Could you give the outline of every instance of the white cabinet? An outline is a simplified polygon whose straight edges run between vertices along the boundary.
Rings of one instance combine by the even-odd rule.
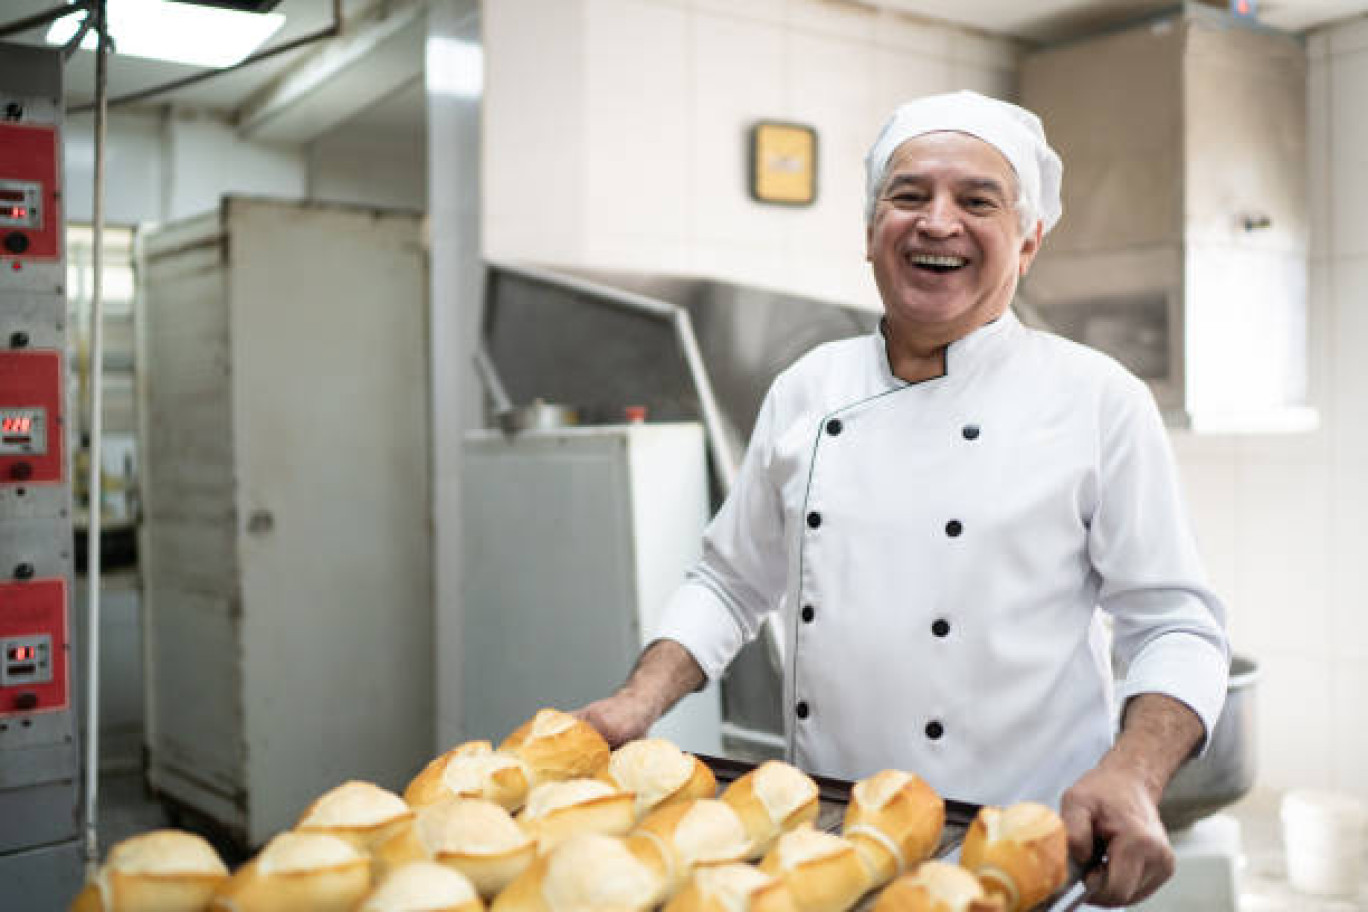
[[[708,508],[704,439],[700,424],[682,423],[587,427],[525,433],[510,437],[494,430],[470,433],[465,454],[464,737],[498,741],[543,706],[571,710],[610,693],[622,683],[651,634],[668,599],[699,554]],[[684,699],[652,732],[695,752],[720,754],[718,688],[711,686]]]
[[[143,455],[146,720],[150,785],[165,797],[210,817],[253,846],[290,825],[314,796],[350,778],[401,789],[433,751],[432,641],[428,448],[426,259],[419,216],[347,207],[228,197],[214,213],[159,229],[145,239],[140,257],[140,451]]]

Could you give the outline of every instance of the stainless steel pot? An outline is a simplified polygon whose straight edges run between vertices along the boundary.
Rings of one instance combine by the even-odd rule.
[[[1165,825],[1170,831],[1183,830],[1199,820],[1237,801],[1247,793],[1254,784],[1256,772],[1255,688],[1260,675],[1257,663],[1248,657],[1236,655],[1232,659],[1226,702],[1205,754],[1186,763],[1173,778],[1160,803],[1159,811]]]

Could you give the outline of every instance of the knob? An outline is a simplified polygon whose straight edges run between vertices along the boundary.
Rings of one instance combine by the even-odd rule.
[[[15,462],[10,469],[10,475],[12,480],[17,481],[25,481],[31,478],[33,471],[31,463],[27,462]]]
[[[14,702],[14,708],[19,711],[31,711],[37,707],[39,701],[37,692],[25,691],[16,695]]]
[[[34,574],[33,564],[25,562],[17,565],[14,570],[14,577],[19,580],[28,580],[32,578]]]
[[[7,234],[3,240],[3,245],[6,251],[12,254],[19,255],[24,253],[29,249],[30,243],[28,236],[24,232],[18,231],[14,231]]]
[[[28,346],[30,340],[29,333],[22,331],[16,331],[10,335],[10,343],[12,348],[24,348]]]

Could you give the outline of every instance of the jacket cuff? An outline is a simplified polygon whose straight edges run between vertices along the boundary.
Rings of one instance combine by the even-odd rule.
[[[684,647],[698,663],[709,682],[717,680],[744,644],[743,630],[730,610],[710,587],[695,581],[687,581],[677,589],[665,609],[653,639],[670,639]]]
[[[1118,693],[1118,704],[1123,720],[1125,704],[1133,697],[1148,693],[1163,694],[1183,703],[1198,716],[1204,728],[1204,735],[1193,756],[1200,756],[1206,753],[1226,698],[1230,659],[1226,652],[1207,640],[1182,634],[1168,634],[1155,639],[1132,661],[1129,671]]]

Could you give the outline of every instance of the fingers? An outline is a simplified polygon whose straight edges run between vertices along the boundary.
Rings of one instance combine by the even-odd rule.
[[[1093,857],[1096,838],[1094,834],[1091,809],[1085,804],[1073,797],[1072,793],[1066,793],[1061,804],[1061,817],[1066,826],[1070,855],[1078,865],[1086,865]]]
[[[1117,836],[1109,843],[1107,864],[1087,879],[1089,903],[1110,907],[1134,904],[1154,893],[1172,874],[1174,865],[1173,852],[1166,842],[1151,837],[1147,834],[1129,832]]]

